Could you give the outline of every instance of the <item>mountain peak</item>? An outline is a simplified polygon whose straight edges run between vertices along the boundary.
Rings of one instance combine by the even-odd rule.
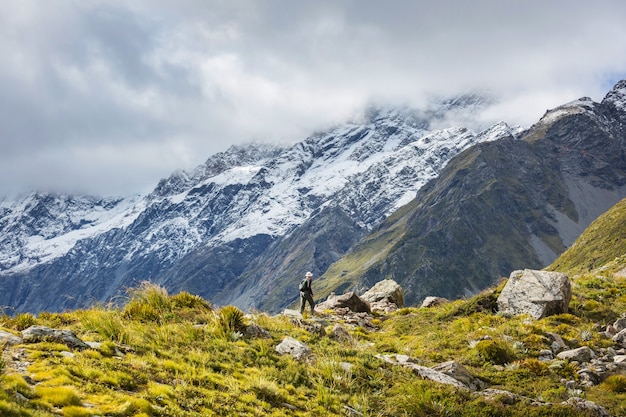
[[[612,105],[618,109],[622,111],[626,111],[626,79],[618,82],[607,94],[603,100],[601,104],[608,104]]]

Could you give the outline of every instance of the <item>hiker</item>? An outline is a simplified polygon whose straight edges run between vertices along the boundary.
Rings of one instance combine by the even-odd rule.
[[[305,274],[305,279],[302,280],[299,287],[300,293],[300,313],[303,314],[306,302],[308,302],[310,306],[311,314],[314,315],[314,309],[315,303],[313,299],[313,292],[311,286],[311,280],[313,275],[310,271]]]

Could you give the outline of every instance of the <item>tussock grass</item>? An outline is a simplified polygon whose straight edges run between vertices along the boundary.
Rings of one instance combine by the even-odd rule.
[[[170,295],[162,288],[146,283],[133,290],[126,306],[97,306],[91,309],[32,317],[38,324],[71,328],[83,339],[100,342],[99,347],[66,355],[68,346],[49,342],[21,346],[29,363],[27,377],[8,366],[0,369],[0,414],[10,416],[45,416],[57,413],[68,416],[108,415],[113,416],[318,416],[343,416],[355,412],[367,416],[475,416],[490,415],[515,416],[536,415],[569,417],[582,415],[570,407],[558,405],[572,394],[563,388],[562,379],[577,380],[579,366],[564,361],[549,365],[535,359],[540,350],[550,348],[549,332],[559,333],[568,344],[584,344],[597,349],[607,343],[598,336],[596,318],[618,316],[619,302],[605,307],[599,317],[591,313],[597,297],[622,297],[619,285],[587,276],[575,283],[577,294],[570,313],[534,321],[524,317],[504,317],[493,312],[492,306],[502,286],[490,289],[476,296],[429,309],[407,308],[377,320],[380,331],[348,326],[352,341],[344,343],[311,334],[285,316],[272,317],[261,313],[247,315],[232,305],[214,310],[208,302],[186,293]],[[380,353],[405,354],[418,359],[425,367],[454,359],[492,387],[557,404],[552,407],[539,407],[523,402],[511,404],[504,398],[487,398],[424,380],[408,369],[392,366],[374,357]],[[585,392],[586,397],[610,408],[617,416],[626,406],[623,377],[618,375]],[[315,361],[305,363],[277,353],[274,347],[287,335],[305,342],[313,349]],[[246,326],[255,324],[270,332],[270,339],[249,339],[244,336]],[[3,318],[3,327],[15,331],[19,322]],[[17,392],[28,401],[17,401]]]

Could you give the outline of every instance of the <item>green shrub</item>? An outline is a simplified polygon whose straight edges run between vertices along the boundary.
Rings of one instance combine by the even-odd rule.
[[[496,340],[482,340],[476,344],[475,348],[480,358],[489,363],[500,365],[511,362],[515,359],[513,351],[504,343]]]
[[[626,376],[622,375],[613,375],[606,378],[602,385],[604,389],[610,392],[617,393],[622,393],[626,392]]]
[[[239,332],[245,330],[244,316],[243,312],[234,306],[226,306],[220,309],[218,317],[218,330],[225,335],[229,335],[235,332]]]
[[[161,323],[165,317],[171,310],[171,302],[167,292],[164,288],[150,282],[144,281],[136,288],[129,289],[130,299],[123,310],[122,315],[123,319],[136,320],[142,322],[156,322]]]
[[[184,308],[193,309],[204,310],[211,311],[211,305],[208,301],[197,295],[191,294],[187,292],[181,292],[177,294],[170,297],[171,304],[174,309],[180,309]]]

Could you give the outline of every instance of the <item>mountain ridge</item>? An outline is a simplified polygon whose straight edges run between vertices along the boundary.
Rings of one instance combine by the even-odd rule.
[[[0,303],[16,308],[59,309],[71,307],[80,303],[103,302],[144,280],[166,283],[172,291],[191,289],[208,298],[217,293],[225,302],[247,299],[255,307],[259,298],[240,290],[230,293],[224,292],[227,287],[254,289],[256,285],[238,281],[243,273],[250,281],[278,273],[272,268],[281,257],[297,260],[287,268],[279,268],[282,280],[300,268],[322,271],[378,222],[414,195],[421,185],[434,176],[451,156],[478,141],[495,139],[504,134],[514,135],[516,131],[502,122],[491,130],[475,134],[461,127],[429,132],[427,116],[413,110],[378,110],[368,115],[363,123],[350,123],[320,132],[290,147],[262,145],[237,146],[209,158],[206,163],[189,172],[178,171],[160,182],[153,192],[142,198],[120,201],[121,212],[104,211],[101,225],[109,224],[109,228],[85,227],[82,234],[53,250],[45,238],[38,238],[39,231],[19,236],[8,233],[6,239],[22,243],[20,257],[15,261],[12,251],[0,251],[0,271],[3,294]],[[308,255],[305,242],[296,245],[304,254],[281,252],[281,242],[321,213],[338,219],[319,220],[317,225],[343,225],[346,241],[323,249],[328,230],[318,233],[319,248]],[[15,225],[12,215],[19,211],[4,201],[0,229],[9,233]],[[67,296],[55,305],[37,295],[37,291]],[[269,249],[275,261],[253,262]],[[38,221],[37,212],[27,212],[32,215],[17,221]],[[37,238],[42,244],[38,253],[32,245]],[[272,287],[271,280],[264,279],[267,292]],[[45,249],[46,262],[39,262]],[[306,240],[306,232],[296,233]],[[242,261],[256,266],[250,269]],[[16,269],[16,261],[25,267]]]

